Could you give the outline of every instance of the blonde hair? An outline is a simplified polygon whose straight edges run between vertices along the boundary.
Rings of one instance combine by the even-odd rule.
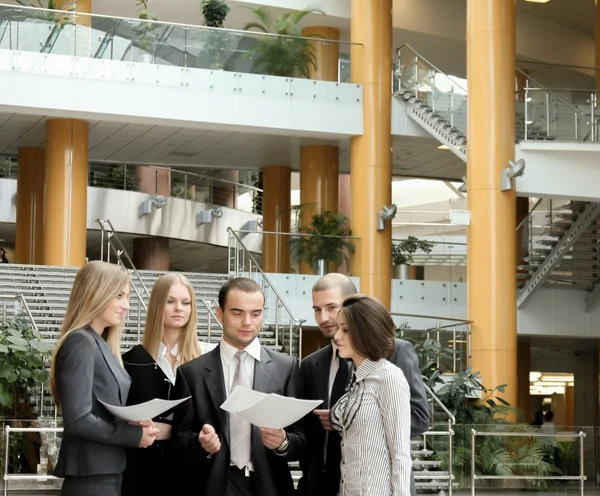
[[[164,310],[171,287],[175,284],[180,283],[187,287],[190,295],[190,319],[183,328],[179,342],[179,356],[176,367],[200,356],[201,352],[197,337],[197,305],[194,290],[189,280],[181,274],[171,273],[159,277],[152,288],[142,343],[147,352],[156,360],[158,356],[159,348],[163,338],[164,326]]]
[[[51,366],[49,386],[56,404],[60,408],[60,399],[56,389],[56,360],[61,346],[71,332],[88,327],[94,320],[101,317],[108,306],[125,286],[131,283],[131,279],[127,270],[120,266],[100,261],[92,261],[83,266],[78,272],[74,280],[66,311],[64,322],[59,332],[59,339],[54,351]],[[124,324],[124,320],[118,325],[105,328],[102,334],[107,344],[116,357],[121,361],[120,348],[121,335]]]

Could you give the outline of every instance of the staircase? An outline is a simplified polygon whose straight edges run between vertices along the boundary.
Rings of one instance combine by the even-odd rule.
[[[459,79],[446,74],[408,45],[404,45],[396,51],[398,58],[394,84],[394,95],[407,103],[406,112],[408,116],[465,162],[467,155],[467,111],[468,91],[460,84]],[[516,93],[515,137],[517,142],[524,140],[549,140],[562,139],[581,141],[588,139],[590,117],[583,111],[560,96],[545,88],[538,82],[517,68],[518,72],[526,79],[527,87]]]
[[[519,289],[518,304],[522,305],[537,286],[542,285],[593,292],[600,282],[600,203],[576,202],[572,201],[553,208],[551,202],[546,202],[546,211],[538,211],[537,219],[543,219],[543,225],[529,233],[529,249],[518,267],[518,285]],[[529,214],[534,217],[536,211]]]

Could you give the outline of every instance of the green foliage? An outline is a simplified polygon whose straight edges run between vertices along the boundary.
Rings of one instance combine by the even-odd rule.
[[[318,260],[326,260],[339,265],[348,260],[348,254],[352,254],[356,251],[354,244],[345,238],[351,234],[348,225],[348,218],[342,214],[337,214],[326,210],[323,214],[313,214],[309,225],[298,228],[298,234],[307,234],[312,236],[293,236],[290,242],[291,254],[297,262],[306,261],[316,273],[318,269]]]
[[[392,265],[396,265],[409,264],[413,262],[412,254],[418,251],[421,251],[427,254],[431,253],[434,246],[433,242],[418,239],[417,237],[411,235],[399,243],[392,244]]]
[[[47,0],[45,4],[41,0],[37,0],[34,2],[27,2],[23,0],[15,0],[19,5],[28,7],[45,9],[49,10],[70,11],[77,11],[76,4],[76,0],[68,2],[69,1],[58,2],[55,0]],[[34,13],[27,13],[32,17],[48,21],[59,23],[60,25],[73,23],[74,19],[67,18],[72,16],[65,17],[65,15],[56,14],[48,12]]]
[[[43,341],[41,335],[31,328],[28,321],[21,316],[14,319],[0,323],[0,417],[9,418],[27,418],[23,410],[28,404],[26,400],[30,391],[41,384],[45,383],[48,378],[46,366],[49,362],[53,345]]]
[[[252,193],[253,194],[252,201],[252,213],[255,213],[261,215],[263,214],[263,191],[257,191],[253,190]],[[258,176],[252,186],[255,188],[262,190],[263,188],[263,175],[262,170],[258,172]]]
[[[202,0],[201,5],[201,10],[205,27],[206,26],[216,28],[222,28],[224,24],[224,21],[230,10],[230,7],[222,0]]]
[[[136,184],[136,179],[132,170],[132,169],[127,170],[127,166],[122,164],[117,165],[112,165],[108,174],[99,174],[95,172],[92,177],[91,186],[102,188],[124,190],[130,191],[135,190]]]
[[[158,19],[156,14],[148,8],[149,0],[137,0],[136,5],[136,11],[139,19],[150,20],[156,20]]]
[[[181,172],[171,171],[171,196],[175,198],[183,198],[189,200],[193,200],[194,196],[191,194],[189,186],[186,182],[186,174]]]
[[[0,160],[0,178],[9,178],[13,177],[16,178],[16,168],[17,164],[13,160],[9,159]]]
[[[248,54],[254,61],[252,72],[284,77],[299,77],[310,78],[312,73],[317,69],[317,62],[314,48],[309,40],[302,35],[301,21],[309,14],[325,14],[322,10],[315,7],[308,7],[302,10],[283,13],[277,15],[267,7],[250,8],[256,20],[245,25],[244,30],[254,29],[264,33],[276,34],[280,36],[265,36],[260,38],[256,47],[251,50]],[[320,38],[320,36],[310,36],[314,38]]]

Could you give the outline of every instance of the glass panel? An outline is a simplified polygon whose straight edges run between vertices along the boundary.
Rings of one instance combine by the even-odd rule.
[[[44,59],[38,59],[39,54],[68,55],[64,61],[53,61],[52,71],[67,75],[81,75],[72,56],[77,57],[191,68],[210,69],[286,77],[295,77],[338,82],[340,77],[349,81],[349,62],[352,44],[316,38],[295,37],[253,32],[193,26],[135,19],[121,19],[85,14],[19,7],[0,6],[0,48],[18,52],[19,70],[34,71],[44,70]],[[317,67],[316,58],[331,62],[331,67]],[[123,68],[109,74],[114,78],[123,78]],[[345,64],[338,63],[341,56]],[[337,74],[341,68],[344,74]]]

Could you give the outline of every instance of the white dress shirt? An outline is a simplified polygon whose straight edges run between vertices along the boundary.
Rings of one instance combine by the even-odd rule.
[[[171,348],[170,355],[176,358],[175,366],[171,366],[171,364],[167,358],[167,346],[161,341],[159,345],[158,355],[156,361],[157,364],[172,384],[175,385],[176,377],[175,369],[180,365],[180,362],[179,344],[177,343]],[[212,343],[198,342],[201,350],[201,354],[207,353],[216,347],[218,343]]]
[[[229,396],[230,390],[235,376],[236,364],[235,355],[240,350],[221,339],[220,344],[220,353],[227,398]],[[260,361],[261,346],[257,337],[244,349],[248,354],[244,362],[250,383],[254,385],[254,371],[255,361]],[[248,470],[253,471],[253,466],[252,461],[248,464]]]
[[[332,340],[331,345],[332,343],[332,357],[330,366],[330,370],[328,388],[328,406],[334,406],[330,405],[331,393],[335,377],[339,369],[339,364],[340,362],[337,353],[338,348],[336,344]]]

